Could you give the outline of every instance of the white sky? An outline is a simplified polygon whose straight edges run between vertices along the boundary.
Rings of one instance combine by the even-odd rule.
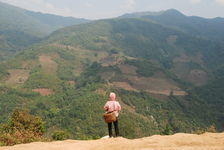
[[[191,16],[191,15],[204,17],[208,18],[219,17],[224,17],[224,0],[0,0],[0,1],[33,11],[55,14],[63,16],[71,16],[81,18],[92,19],[96,19],[116,17],[125,13],[137,12],[144,11],[157,11],[166,10],[172,8],[176,9],[180,11],[186,15]]]

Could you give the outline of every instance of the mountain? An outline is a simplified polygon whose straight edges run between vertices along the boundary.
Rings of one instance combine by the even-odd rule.
[[[216,17],[218,18],[206,19],[201,17],[193,16],[186,16],[180,12],[174,9],[170,9],[170,10],[153,13],[148,12],[140,13],[134,13],[122,16],[123,17],[134,18],[138,17],[139,18],[146,18],[157,22],[161,24],[175,28],[192,35],[195,36],[208,39],[217,41],[218,40],[223,42],[224,40],[224,28],[223,30],[224,22],[224,18]]]
[[[164,13],[164,11],[160,11],[158,12],[143,12],[129,13],[119,16],[119,18],[140,18],[141,17],[150,15],[151,16],[156,16],[160,15]]]
[[[0,100],[1,112],[0,122],[4,122],[15,108],[30,109],[30,113],[41,116],[46,124],[46,136],[50,137],[54,131],[63,130],[69,133],[71,138],[80,139],[97,139],[107,134],[107,127],[102,118],[103,112],[102,108],[106,101],[111,90],[117,94],[123,109],[120,115],[120,120],[119,124],[122,136],[130,138],[142,137],[157,134],[164,134],[169,129],[169,133],[186,132],[202,132],[212,125],[216,126],[218,131],[223,131],[224,118],[223,81],[224,47],[221,41],[199,36],[187,32],[188,28],[181,29],[173,25],[169,25],[144,16],[133,18],[119,18],[100,20],[60,29],[54,32],[44,40],[22,51],[15,57],[0,64]],[[170,16],[183,20],[189,17],[175,12]],[[157,16],[159,19],[163,14]]]
[[[33,44],[39,41],[44,37],[48,35],[54,31],[60,28],[72,25],[88,22],[88,20],[69,17],[64,17],[53,15],[34,12],[28,11],[24,9],[19,8],[3,3],[0,2],[0,42],[1,48],[0,46],[0,51],[2,51],[5,53],[1,53],[0,57],[1,59],[5,58],[8,54],[14,53],[18,50]]]

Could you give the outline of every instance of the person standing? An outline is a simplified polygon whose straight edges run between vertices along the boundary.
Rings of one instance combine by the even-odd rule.
[[[104,111],[105,109],[106,113],[110,113],[114,112],[116,116],[116,121],[109,123],[108,122],[108,127],[109,137],[112,137],[112,124],[114,124],[115,131],[115,135],[116,137],[119,136],[118,120],[119,112],[121,111],[121,107],[118,101],[116,101],[116,94],[112,92],[111,92],[109,96],[109,99],[104,106]]]

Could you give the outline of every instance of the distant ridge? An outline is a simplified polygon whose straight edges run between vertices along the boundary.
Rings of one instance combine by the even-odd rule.
[[[175,9],[169,9],[165,11],[153,12],[139,12],[135,13],[125,14],[119,17],[120,18],[143,18],[152,20],[163,25],[175,27],[177,27],[175,28],[191,35],[201,37],[212,40],[224,41],[224,18],[219,17],[215,18],[209,18],[211,19],[195,16],[187,16]]]
[[[35,12],[31,11],[4,3],[0,2],[0,25],[3,27],[7,27],[8,24],[10,24],[10,28],[13,29],[16,27],[19,29],[23,30],[26,34],[28,31],[31,35],[31,32],[37,32],[41,35],[45,35],[50,33],[60,28],[72,25],[84,23],[88,22],[89,20],[81,18],[67,17],[60,16],[51,14],[47,14],[38,12]],[[24,29],[25,27],[29,29],[30,30],[24,30]],[[4,29],[5,28],[1,29],[0,27],[0,31]],[[40,35],[35,35],[38,36]]]
[[[39,13],[40,12],[33,12],[7,4],[0,2],[0,51],[5,52],[0,54],[0,60],[2,60],[6,58],[10,55],[14,53],[18,50],[38,42],[44,37],[47,36],[54,31],[61,28],[69,26],[88,22],[90,20],[70,17],[64,17],[55,15]]]
[[[183,14],[177,10],[175,9],[167,9],[169,10],[165,10],[156,12],[149,11],[141,12],[129,13],[119,16],[119,18],[140,18],[146,16],[158,16],[166,14],[173,15],[174,15],[178,16],[176,15],[183,16],[185,15]]]
[[[42,13],[40,12],[26,11],[26,14],[33,17],[41,22],[45,24],[49,24],[48,25],[57,27],[57,28],[69,26],[88,22],[91,21],[86,19],[81,18],[67,17],[60,16],[51,14]]]
[[[129,13],[119,16],[119,18],[140,18],[140,17],[149,15],[153,16],[157,16],[162,14],[166,11],[153,12],[147,11],[148,12],[143,12]]]

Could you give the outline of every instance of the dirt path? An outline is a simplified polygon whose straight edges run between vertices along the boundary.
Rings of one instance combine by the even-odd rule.
[[[200,135],[178,133],[174,135],[170,136],[163,136],[157,135],[145,138],[140,139],[130,140],[123,138],[102,139],[98,140],[82,141],[68,140],[64,141],[52,142],[39,142],[28,144],[23,144],[10,147],[1,147],[0,150],[224,150],[224,133],[207,133]]]

